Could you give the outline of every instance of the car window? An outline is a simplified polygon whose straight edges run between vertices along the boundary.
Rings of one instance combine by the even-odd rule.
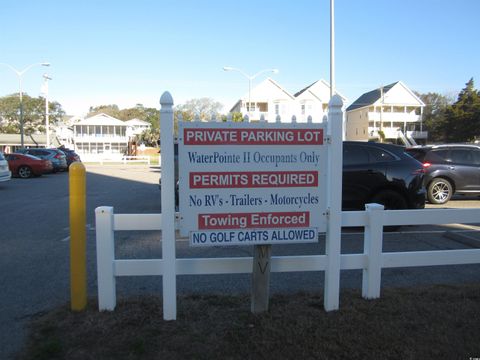
[[[415,159],[419,161],[423,162],[423,160],[425,156],[425,152],[419,149],[407,149],[406,153]]]
[[[450,153],[449,149],[435,149],[429,152],[428,152],[425,158],[425,162],[437,163],[452,162],[452,160],[449,153]]]
[[[392,161],[396,159],[393,155],[380,148],[376,148],[370,147],[372,148],[368,148],[369,157],[369,161],[370,163],[379,162]]]
[[[474,165],[473,151],[468,149],[452,149],[451,154],[452,161],[456,164]]]
[[[480,165],[480,150],[476,150],[476,149],[472,151],[473,159],[475,165]]]
[[[344,145],[343,150],[343,164],[348,165],[365,164],[369,162],[369,155],[364,146],[360,146],[348,145]]]

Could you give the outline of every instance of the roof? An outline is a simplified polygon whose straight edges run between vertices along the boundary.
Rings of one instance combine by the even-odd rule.
[[[101,113],[94,116],[85,119],[74,124],[75,125],[108,125],[123,126],[127,126],[127,124],[123,121],[103,113]]]
[[[271,78],[267,78],[261,82],[250,91],[250,96],[248,92],[236,102],[234,106],[231,108],[230,112],[232,112],[239,103],[244,102],[248,102],[248,100],[251,96],[251,100],[257,102],[268,102],[269,100],[273,100],[277,99],[269,89],[275,88],[279,91],[275,94],[280,94],[294,101],[295,97],[291,94],[275,81]]]
[[[131,126],[151,126],[151,123],[135,118],[124,122],[128,125]]]
[[[383,96],[383,100],[379,104],[416,106],[421,107],[425,106],[422,100],[404,84],[400,81],[387,85],[363,94],[345,110],[350,111],[373,105],[379,101]],[[398,94],[408,94],[409,101],[405,103],[404,99],[398,102]],[[388,97],[392,97],[389,101]]]
[[[26,135],[25,133],[24,138],[24,146],[46,146],[46,134],[32,134]],[[21,146],[21,134],[0,134],[0,145]],[[60,146],[60,143],[56,136],[51,135],[50,140],[51,146],[57,147]]]
[[[345,110],[349,111],[368,106],[372,105],[381,98],[382,94],[382,87],[378,88],[366,93],[362,95],[353,103]],[[385,86],[383,86],[383,95],[387,92],[395,85],[400,82],[396,82]]]
[[[308,86],[294,94],[295,98],[299,97],[304,93],[308,91],[315,98],[324,103],[328,103],[330,99],[330,84],[323,79],[321,79],[314,82]],[[343,102],[346,102],[347,98],[341,94],[335,89],[335,94],[341,97]]]

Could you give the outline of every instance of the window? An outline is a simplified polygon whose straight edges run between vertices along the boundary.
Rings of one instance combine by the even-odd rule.
[[[369,156],[367,151],[366,151],[365,147],[361,146],[356,146],[344,145],[343,150],[343,161],[344,165],[353,165],[364,164],[368,163]]]
[[[473,155],[471,150],[465,149],[453,149],[451,152],[451,157],[453,162],[458,164],[473,165],[474,163]]]
[[[428,162],[439,163],[452,162],[452,160],[450,156],[450,151],[447,149],[440,149],[436,150],[433,150],[429,152],[425,158],[425,161]]]
[[[304,115],[305,115],[305,104],[302,104],[301,107],[301,114]]]
[[[280,106],[277,102],[275,105],[275,115],[279,115],[280,113]]]
[[[379,162],[392,161],[396,159],[394,156],[387,152],[381,149],[377,148],[370,148],[368,149],[369,155],[369,161],[370,163]]]

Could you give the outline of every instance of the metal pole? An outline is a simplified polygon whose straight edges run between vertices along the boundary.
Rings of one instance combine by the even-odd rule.
[[[21,148],[24,148],[24,129],[23,112],[22,79],[23,74],[25,74],[28,70],[34,66],[38,65],[45,66],[50,66],[50,63],[45,62],[43,63],[35,63],[28,66],[24,69],[21,71],[18,70],[12,66],[8,64],[4,63],[0,63],[0,65],[3,65],[8,67],[18,76],[19,80],[19,88],[20,108],[20,121],[21,143]]]
[[[23,111],[23,103],[22,84],[22,74],[18,73],[19,81],[19,89],[20,109],[20,123],[21,143],[21,148],[24,148],[24,130]]]
[[[334,0],[330,0],[330,99],[332,98],[335,93],[335,60],[334,37]]]
[[[49,108],[48,103],[49,105],[48,99],[49,91],[48,84],[48,80],[52,79],[46,74],[43,75],[45,82],[44,86],[45,98],[45,112],[46,132],[46,147],[49,148],[50,146],[50,139],[49,120]]]
[[[251,77],[247,78],[249,79],[249,97],[248,110],[249,118],[250,122],[252,120],[251,117],[251,85],[252,79]]]

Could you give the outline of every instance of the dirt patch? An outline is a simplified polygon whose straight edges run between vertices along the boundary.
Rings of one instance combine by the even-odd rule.
[[[359,291],[342,291],[339,311],[326,313],[323,308],[323,294],[276,295],[271,298],[270,312],[259,316],[251,315],[249,296],[195,295],[178,298],[178,316],[176,321],[162,321],[162,298],[151,297],[131,298],[119,302],[114,312],[98,312],[96,300],[92,298],[86,312],[72,313],[67,305],[32,320],[28,343],[17,359],[114,359],[118,360],[127,359],[467,359],[480,356],[480,284],[465,286],[439,286],[411,289],[384,289],[381,299],[370,301],[363,300]]]

